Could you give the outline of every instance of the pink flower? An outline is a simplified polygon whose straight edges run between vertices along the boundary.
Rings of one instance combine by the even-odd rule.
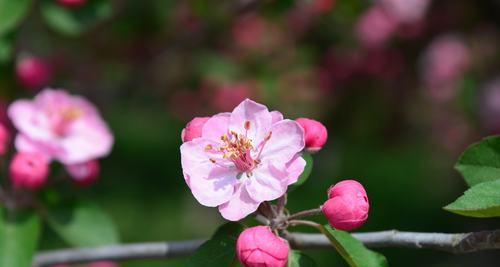
[[[86,0],[57,0],[58,3],[63,6],[70,7],[78,7],[83,5],[88,1]]]
[[[201,136],[203,126],[209,118],[210,117],[195,117],[190,121],[182,131],[181,136],[182,141],[185,142],[190,141]]]
[[[9,135],[8,131],[5,126],[1,123],[0,124],[0,156],[4,156],[7,151],[8,147]]]
[[[423,56],[422,74],[424,82],[431,97],[437,100],[444,101],[451,99],[455,95],[457,88],[457,81],[460,77],[468,68],[471,60],[470,55],[470,51],[464,41],[457,36],[451,35],[446,35],[437,38],[432,42],[426,50]]]
[[[36,57],[26,57],[21,59],[17,62],[16,69],[16,74],[19,81],[22,85],[28,88],[33,89],[37,89],[43,86],[46,86],[50,79],[51,79],[52,73],[51,67],[49,65],[44,59]]]
[[[328,135],[326,127],[321,123],[315,120],[310,119],[306,118],[299,118],[295,121],[304,129],[305,141],[305,146],[308,151],[312,152],[316,152],[320,150],[326,142]]]
[[[119,265],[117,263],[109,261],[100,261],[98,262],[94,262],[89,264],[88,267],[119,267]]]
[[[414,23],[422,19],[425,15],[430,4],[430,0],[379,0],[380,4],[393,16],[403,23]]]
[[[398,22],[387,12],[382,7],[375,5],[363,14],[358,21],[355,27],[356,35],[358,39],[362,45],[370,48],[383,46],[388,40],[396,31],[398,26]]]
[[[270,227],[266,226],[257,226],[244,230],[237,239],[236,250],[237,256],[240,262],[246,267],[259,267],[263,266],[270,267],[284,267],[287,262],[289,251],[288,242],[272,233]]]
[[[86,162],[70,165],[65,166],[67,171],[74,180],[78,185],[85,186],[89,185],[95,181],[98,177],[100,172],[100,168],[98,160],[91,160]]]
[[[45,182],[49,171],[48,168],[48,163],[44,156],[38,153],[24,152],[20,152],[15,155],[10,164],[9,172],[12,183],[14,187],[21,188],[25,188],[33,190],[40,188]]]
[[[43,154],[49,159],[55,159],[66,165],[80,163],[105,156],[110,152],[113,142],[113,136],[95,107],[83,97],[73,96],[62,90],[45,89],[32,100],[18,100],[11,104],[8,110],[8,115],[19,132],[15,141],[16,148],[20,151],[35,151]]]
[[[359,227],[364,224],[368,217],[369,205],[368,198],[365,190],[361,184],[353,180],[346,180],[338,183],[329,189],[328,192],[329,199],[323,204],[322,209],[323,213],[328,220],[331,226],[338,229],[349,231]]]
[[[305,162],[299,154],[304,147],[304,133],[299,124],[290,120],[284,120],[280,112],[269,112],[265,106],[247,99],[242,102],[230,113],[221,113],[213,116],[204,125],[201,137],[182,144],[181,149],[181,159],[184,177],[194,196],[202,205],[212,207],[218,206],[223,218],[234,221],[239,220],[255,211],[262,202],[277,199],[285,193],[289,185],[297,181],[305,166]]]

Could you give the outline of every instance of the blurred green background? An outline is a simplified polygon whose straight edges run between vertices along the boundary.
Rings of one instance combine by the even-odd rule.
[[[453,0],[431,1],[419,18],[411,21],[395,22],[387,13],[369,23],[368,31],[363,32],[361,22],[372,9],[381,7],[384,1],[352,0],[323,1],[319,0],[246,0],[224,1],[190,0],[184,1],[162,0],[89,0],[87,6],[55,12],[47,11],[47,1],[33,1],[28,13],[18,25],[0,38],[0,95],[4,104],[21,97],[32,97],[42,86],[27,89],[16,77],[16,66],[22,58],[34,56],[44,59],[51,69],[46,85],[86,96],[97,105],[114,133],[116,141],[111,155],[102,161],[102,172],[98,181],[87,189],[76,189],[61,184],[61,190],[97,201],[116,220],[124,243],[199,238],[207,238],[223,221],[217,210],[200,206],[192,196],[182,177],[179,151],[181,130],[191,118],[230,110],[244,98],[249,97],[281,111],[289,118],[310,117],[324,122],[330,132],[327,144],[315,157],[315,167],[308,182],[289,196],[289,210],[294,211],[315,207],[325,200],[327,187],[341,179],[354,178],[366,185],[371,205],[369,221],[358,231],[370,231],[390,229],[437,232],[461,232],[499,228],[500,220],[466,218],[446,212],[441,208],[459,196],[467,187],[452,166],[466,146],[500,130],[500,85],[495,83],[500,63],[500,0],[475,1]],[[386,255],[391,266],[498,266],[500,259],[498,251],[458,255],[435,251],[388,248],[377,250]],[[335,251],[307,251],[322,266],[346,266]],[[182,266],[183,259],[123,262],[124,267]],[[441,36],[451,36],[465,48],[461,50],[447,47],[443,51],[429,52]],[[43,235],[42,250],[67,246],[47,228]],[[442,78],[425,72],[434,68],[435,72],[445,69]],[[388,37],[365,37],[388,31]]]

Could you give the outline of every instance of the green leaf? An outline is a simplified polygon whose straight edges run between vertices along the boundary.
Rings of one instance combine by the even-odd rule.
[[[333,246],[346,261],[351,267],[384,267],[388,266],[387,260],[383,255],[368,249],[362,244],[363,243],[352,236],[352,235],[347,232],[333,229],[328,225],[321,227],[321,231],[325,234],[332,244]]]
[[[218,229],[211,239],[202,244],[193,254],[188,260],[185,266],[188,267],[220,267],[231,266],[231,264],[235,262],[235,253],[236,241],[240,233],[243,229],[242,224],[231,222],[225,224]]]
[[[119,239],[118,232],[115,225],[109,216],[96,205],[89,202],[77,202],[58,206],[51,208],[48,213],[47,220],[49,225],[55,232],[59,234],[62,239],[74,246],[88,247],[95,246],[118,243]]]
[[[469,186],[473,186],[483,182],[495,180],[500,178],[500,136],[492,136],[484,139],[478,143],[472,145],[465,150],[455,167],[462,175]]]
[[[8,32],[18,25],[27,14],[32,3],[32,0],[0,0],[0,36],[1,36]]]
[[[112,15],[112,5],[110,0],[91,0],[81,7],[75,8],[70,8],[59,5],[53,0],[43,0],[41,7],[42,15],[46,23],[55,30],[62,34],[70,36],[77,36],[82,34],[86,31],[100,22],[108,18]]]
[[[306,152],[303,152],[302,156],[306,162],[306,165],[303,172],[302,173],[299,177],[296,183],[293,184],[289,186],[288,192],[291,192],[295,190],[303,184],[309,177],[312,171],[313,165],[313,159],[310,153]]]
[[[40,231],[40,222],[38,217],[34,212],[26,210],[20,211],[9,211],[3,208],[1,211],[0,226],[0,267],[24,267],[31,266],[32,257],[37,247]]]
[[[11,38],[6,37],[8,36],[2,36],[4,37],[0,37],[0,64],[8,62],[11,59],[12,55],[13,46]]]
[[[445,210],[462,215],[472,217],[496,217],[500,216],[500,180],[491,181],[482,183],[476,185],[464,192],[464,194],[452,203],[444,207]]]
[[[300,251],[292,250],[291,250],[288,257],[287,267],[317,267],[317,265],[314,260]]]

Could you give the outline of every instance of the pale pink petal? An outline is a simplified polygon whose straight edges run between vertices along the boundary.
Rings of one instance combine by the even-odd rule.
[[[42,143],[31,140],[30,138],[22,134],[18,134],[15,139],[15,146],[17,151],[28,152],[38,153],[44,156],[48,161],[52,160],[52,155],[54,155],[62,150],[57,146],[49,146],[54,144],[52,143]]]
[[[281,112],[277,111],[272,111],[270,112],[272,119],[272,124],[274,124],[284,119],[284,118]]]
[[[297,122],[290,120],[282,120],[272,126],[271,130],[272,134],[270,139],[265,145],[262,151],[261,158],[262,161],[271,161],[285,164],[291,160],[296,154],[303,150],[304,146],[304,133],[302,128]]]
[[[204,125],[202,131],[202,137],[204,138],[211,139],[211,140],[219,142],[222,135],[223,135],[228,133],[230,113],[220,113],[211,117]]]
[[[234,192],[234,186],[237,182],[236,175],[237,177],[237,172],[233,169],[217,167],[211,169],[211,170],[207,177],[194,175],[187,178],[192,193],[199,203],[205,206],[212,207],[218,206],[230,200]]]
[[[226,202],[231,198],[234,190],[234,186],[237,182],[237,170],[230,167],[223,167],[224,161],[218,165],[209,160],[220,156],[205,149],[207,145],[212,145],[213,141],[203,138],[199,138],[182,144],[181,147],[181,161],[184,177],[194,196],[202,205],[214,207]]]
[[[23,100],[19,100],[14,102],[9,106],[8,111],[8,115],[14,125],[19,131],[24,133],[28,135],[32,138],[47,140],[53,138],[53,134],[51,132],[49,128],[47,119],[40,111],[36,109],[35,105],[31,101]]]
[[[90,122],[83,120],[77,120],[72,126],[69,134],[60,140],[60,144],[63,152],[57,155],[56,156],[58,160],[67,165],[70,164],[75,164],[102,157],[107,156],[110,151],[114,141],[113,136],[107,127],[107,126],[102,123]]]
[[[295,158],[290,161],[286,166],[286,170],[288,173],[287,185],[293,184],[293,183],[297,182],[297,181],[299,177],[302,173],[303,172],[306,165],[306,162],[298,153]]]
[[[231,114],[229,126],[230,130],[240,134],[246,134],[246,136],[256,144],[257,144],[267,136],[272,124],[272,117],[266,106],[257,103],[251,100],[246,99],[235,108]],[[248,131],[246,128],[247,125]]]
[[[286,191],[288,183],[287,174],[285,168],[281,169],[276,167],[271,164],[265,164],[262,166],[260,166],[252,171],[252,175],[245,180],[244,185],[251,198],[259,202],[267,201],[276,199],[282,196]]]
[[[239,185],[236,185],[234,194],[231,199],[227,202],[219,206],[219,210],[222,216],[226,219],[232,221],[237,221],[242,219],[257,210],[260,204],[261,203],[257,202],[250,197],[244,187]]]

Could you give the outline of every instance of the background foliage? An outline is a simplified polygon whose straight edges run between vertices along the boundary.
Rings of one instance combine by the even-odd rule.
[[[244,97],[251,97],[285,113],[286,117],[309,117],[324,121],[329,130],[329,142],[315,158],[314,167],[308,183],[290,194],[290,210],[311,208],[325,200],[327,187],[340,179],[356,178],[366,186],[371,202],[370,218],[361,231],[392,229],[423,231],[462,232],[498,228],[499,220],[461,217],[441,210],[469,187],[452,167],[467,145],[500,130],[500,100],[493,101],[499,62],[499,2],[495,0],[476,1],[458,0],[434,1],[428,11],[419,34],[408,39],[399,32],[382,47],[368,49],[359,43],[354,33],[356,22],[373,3],[365,0],[338,1],[329,9],[311,10],[310,1],[263,1],[256,5],[245,6],[243,1],[219,1],[215,4],[201,0],[178,1],[168,0],[89,0],[87,6],[77,10],[64,9],[47,0],[41,1],[14,1],[0,0],[0,96],[3,104],[20,97],[31,97],[37,89],[25,89],[15,78],[15,63],[25,54],[44,58],[54,69],[49,86],[61,87],[86,96],[98,105],[115,134],[116,142],[111,156],[103,160],[100,181],[87,189],[77,189],[68,183],[60,185],[59,191],[71,196],[76,194],[98,202],[116,222],[123,242],[133,242],[208,237],[223,221],[216,210],[200,206],[191,195],[182,178],[179,158],[180,130],[191,117],[229,110]],[[423,54],[435,38],[448,34],[459,35],[469,48],[471,64],[456,80],[447,99],[436,97],[423,81]],[[459,256],[433,251],[416,251],[393,248],[378,250],[386,256],[391,266],[497,266],[499,253],[487,252]],[[341,257],[332,252],[306,252],[321,266],[344,266]],[[122,263],[125,267],[183,266],[184,260],[150,261]],[[66,245],[47,228],[41,238],[42,249],[58,248]],[[36,228],[38,224],[27,215],[20,215],[21,227]],[[466,178],[465,155],[457,167],[471,185],[476,183],[474,177]],[[73,240],[71,229],[56,226],[68,240]],[[90,207],[76,215],[85,223],[85,213],[94,211]],[[105,219],[98,231],[111,236],[116,234],[105,229]],[[0,225],[1,233],[10,225]],[[12,12],[3,16],[7,6]]]

